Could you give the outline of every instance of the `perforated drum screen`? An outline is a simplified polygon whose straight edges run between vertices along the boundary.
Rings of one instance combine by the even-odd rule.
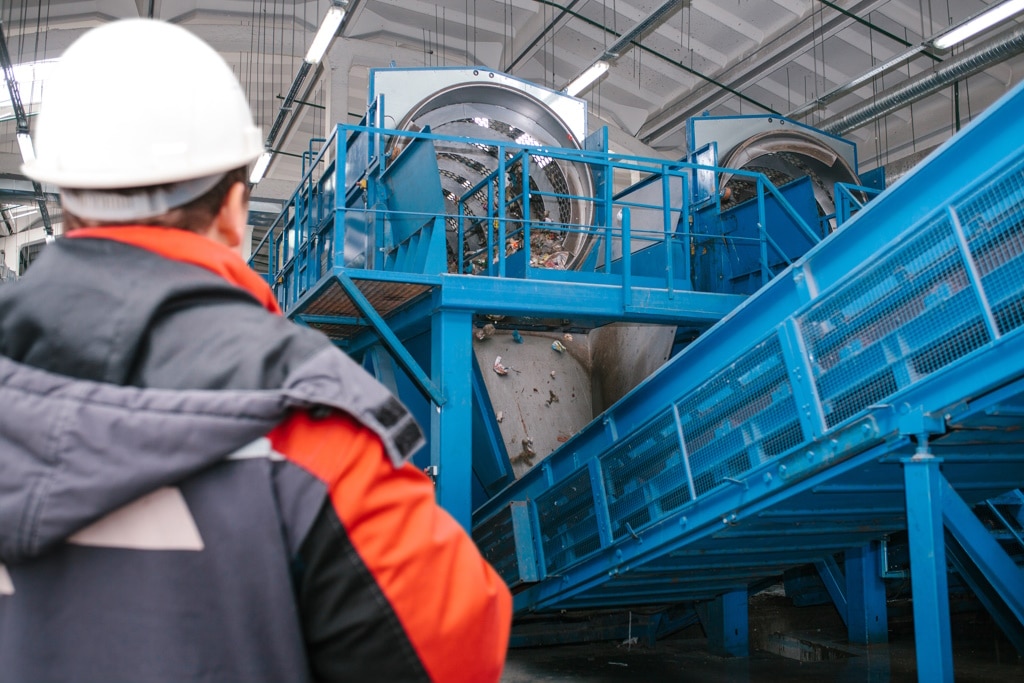
[[[464,138],[471,141],[436,140],[435,146],[447,214],[449,262],[450,270],[459,270],[454,257],[458,250],[458,199],[498,168],[498,149],[486,141],[579,149],[579,143],[561,119],[543,103],[528,94],[503,85],[473,83],[451,87],[434,94],[415,107],[399,126],[405,130],[422,130],[427,127],[436,135]],[[521,161],[508,161],[516,149],[506,147],[506,184],[508,195],[504,208],[508,234],[520,231],[525,220],[531,223],[530,257],[533,265],[543,267],[574,268],[587,256],[592,240],[588,230],[592,220],[593,182],[588,168],[581,164],[537,155],[530,155],[528,174],[528,216],[522,199],[523,169]],[[488,232],[495,229],[494,221],[483,219],[498,214],[496,182],[492,184],[489,200],[486,185],[469,198],[462,210],[465,219],[462,272],[467,272],[466,261],[472,264],[474,254],[485,264]],[[551,256],[565,254],[555,262]]]

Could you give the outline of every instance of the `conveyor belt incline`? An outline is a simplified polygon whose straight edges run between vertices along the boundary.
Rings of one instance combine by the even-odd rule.
[[[830,561],[833,555],[904,530],[920,510],[952,524],[960,508],[1024,485],[1024,182],[1024,90],[1018,87],[866,208],[530,472],[474,512],[474,537],[516,591],[517,612],[706,600],[752,587],[799,564]],[[1000,564],[1011,613],[1022,619],[1024,576]],[[922,502],[907,492],[922,462],[945,499]],[[927,538],[911,529],[911,547]]]

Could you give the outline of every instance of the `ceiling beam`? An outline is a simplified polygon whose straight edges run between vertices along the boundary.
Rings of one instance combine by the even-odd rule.
[[[794,52],[801,52],[809,45],[834,35],[854,21],[840,12],[830,12],[830,17],[821,21],[812,13],[749,55],[739,55],[733,65],[715,76],[715,80],[726,85],[728,89],[709,84],[683,94],[661,106],[660,113],[651,117],[638,134],[643,141],[653,145],[659,140],[672,134],[685,125],[686,120],[712,108],[786,63],[791,59]],[[864,16],[889,0],[861,0],[849,11]]]
[[[17,124],[17,136],[25,136],[29,140],[28,144],[31,148],[29,121],[21,100],[18,84],[8,50],[4,33],[2,20],[0,20],[0,60],[9,93]],[[41,185],[33,179],[32,184],[41,218],[47,235],[53,235],[53,229]]]

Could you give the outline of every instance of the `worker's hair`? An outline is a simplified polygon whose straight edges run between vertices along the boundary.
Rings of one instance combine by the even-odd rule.
[[[214,187],[203,195],[182,206],[171,209],[163,214],[149,218],[126,221],[102,221],[82,218],[64,210],[64,225],[66,231],[88,227],[119,225],[144,225],[176,228],[192,232],[201,233],[207,229],[219,211],[229,191],[234,184],[241,182],[248,192],[248,168],[243,166],[226,173]],[[138,189],[113,190],[119,193],[130,194]]]

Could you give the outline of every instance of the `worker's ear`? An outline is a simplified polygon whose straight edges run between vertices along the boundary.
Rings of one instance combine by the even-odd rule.
[[[237,250],[241,245],[246,232],[248,213],[248,189],[244,183],[238,182],[231,186],[210,228],[208,236],[215,241]]]

